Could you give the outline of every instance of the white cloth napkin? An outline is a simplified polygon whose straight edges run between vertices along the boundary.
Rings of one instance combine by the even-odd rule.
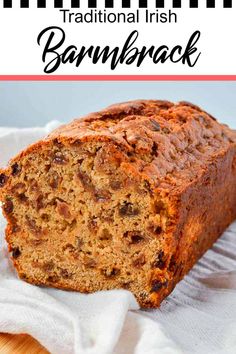
[[[4,239],[4,230],[5,222],[1,216],[0,221],[0,332],[19,333],[27,333],[33,336],[53,354],[106,354],[110,353],[121,354],[236,354],[236,221],[229,228],[213,247],[206,254],[163,303],[160,309],[141,311],[132,294],[124,290],[101,292],[89,295],[72,292],[36,287],[19,280],[8,257],[7,249]],[[45,128],[23,129],[14,129],[0,128],[0,159],[1,165],[5,165],[9,158],[28,144],[41,137],[57,126],[59,122],[51,122]]]

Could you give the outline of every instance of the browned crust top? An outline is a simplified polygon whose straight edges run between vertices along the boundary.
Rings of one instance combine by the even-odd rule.
[[[216,119],[197,106],[188,102],[183,101],[175,104],[169,101],[151,100],[137,100],[113,105],[99,112],[89,114],[81,119],[76,119],[70,123],[59,128],[49,135],[48,139],[56,139],[60,141],[68,140],[72,141],[79,140],[83,141],[96,140],[111,140],[121,148],[129,152],[131,163],[137,167],[138,171],[162,187],[177,187],[183,184],[183,180],[189,183],[206,170],[207,165],[217,156],[225,152],[231,144],[236,144],[236,133],[223,124],[218,123]]]
[[[73,121],[56,129],[44,140],[32,145],[16,157],[13,161],[30,152],[35,151],[43,145],[55,141],[67,144],[90,141],[111,141],[128,155],[132,171],[136,171],[160,188],[168,189],[173,188],[178,189],[190,183],[200,176],[206,169],[208,164],[214,162],[214,158],[225,153],[232,145],[236,146],[236,132],[230,129],[225,125],[218,123],[216,119],[197,106],[183,101],[176,104],[168,101],[154,100],[137,100],[113,105],[99,112],[92,113],[82,118]]]

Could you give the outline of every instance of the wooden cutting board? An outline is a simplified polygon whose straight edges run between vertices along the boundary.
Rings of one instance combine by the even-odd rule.
[[[6,334],[0,333],[0,354],[49,354],[49,352],[43,347],[34,339],[28,335],[18,335]]]

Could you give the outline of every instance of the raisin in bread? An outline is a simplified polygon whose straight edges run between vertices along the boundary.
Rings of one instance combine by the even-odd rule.
[[[165,101],[146,100],[118,104],[63,126],[51,133],[47,138],[32,145],[18,155],[0,175],[0,191],[4,214],[7,220],[6,237],[14,264],[20,277],[30,283],[89,293],[97,290],[123,288],[133,292],[142,307],[157,307],[179,281],[236,217],[236,133],[218,122],[211,116],[198,107],[186,102],[175,104]]]

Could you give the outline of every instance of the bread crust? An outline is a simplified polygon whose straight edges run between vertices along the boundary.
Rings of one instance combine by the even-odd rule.
[[[225,229],[236,217],[236,133],[224,125],[219,124],[215,119],[200,108],[188,102],[182,102],[175,104],[167,101],[147,100],[139,100],[113,105],[100,112],[90,114],[58,128],[44,139],[30,146],[9,162],[9,166],[1,171],[0,185],[2,180],[0,191],[1,201],[6,204],[6,197],[11,189],[14,178],[14,166],[20,165],[23,158],[56,144],[69,147],[75,144],[80,145],[87,142],[101,142],[110,146],[114,146],[114,155],[108,158],[108,165],[119,158],[120,154],[124,154],[127,159],[121,161],[122,169],[135,180],[137,185],[143,182],[148,184],[151,194],[160,196],[168,201],[168,209],[171,216],[164,238],[166,243],[163,252],[170,255],[168,267],[163,270],[157,269],[150,271],[148,285],[151,290],[148,300],[136,295],[141,307],[154,307],[159,306],[161,302],[197,261],[212,245]],[[62,279],[55,282],[45,282],[45,284],[60,288],[89,292],[94,291],[89,287],[78,287]],[[8,222],[6,230],[6,238],[12,253],[12,237],[14,224],[11,213],[7,211],[5,206],[3,212]],[[34,284],[44,284],[31,276],[26,275],[17,259],[12,259],[20,277]]]

